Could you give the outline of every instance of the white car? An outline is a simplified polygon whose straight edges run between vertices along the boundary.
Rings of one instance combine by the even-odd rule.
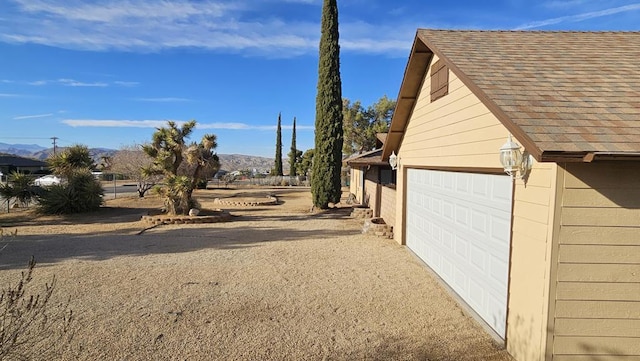
[[[57,185],[61,184],[61,179],[58,177],[54,175],[45,175],[34,180],[34,185],[39,186],[46,186]]]

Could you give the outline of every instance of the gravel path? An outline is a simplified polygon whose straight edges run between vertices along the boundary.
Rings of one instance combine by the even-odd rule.
[[[288,188],[265,190],[207,190],[196,194],[205,208],[213,205],[214,197],[236,195],[246,197],[277,193],[282,205],[226,209],[235,216],[232,222],[194,225],[164,225],[149,229],[138,235],[145,225],[138,220],[145,209],[159,206],[159,200],[153,198],[140,201],[132,198],[109,201],[109,208],[95,214],[67,218],[43,216],[34,220],[25,212],[0,216],[0,224],[7,230],[18,229],[18,236],[10,240],[0,256],[0,286],[15,278],[32,253],[37,258],[36,279],[43,282],[55,275],[57,282],[55,298],[69,298],[75,317],[73,325],[75,336],[61,359],[104,360],[511,360],[472,319],[464,314],[418,260],[394,241],[361,234],[362,221],[349,218],[348,208],[310,213],[310,196],[307,189]]]

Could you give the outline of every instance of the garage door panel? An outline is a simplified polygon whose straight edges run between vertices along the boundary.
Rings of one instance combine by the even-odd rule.
[[[489,221],[489,217],[484,213],[481,212],[477,210],[473,210],[472,213],[472,218],[471,226],[472,230],[481,234],[486,234],[487,232],[488,225]]]
[[[509,177],[493,175],[409,169],[407,187],[407,246],[426,262],[438,275],[500,335],[504,337],[506,314],[511,207],[511,185]]]
[[[482,274],[488,273],[486,264],[487,262],[485,258],[487,256],[486,252],[474,244],[471,247],[471,251],[470,256],[468,260],[458,259],[459,262],[464,262],[468,261],[472,267],[472,271],[476,271]]]
[[[507,247],[507,253],[508,251],[508,245],[510,241],[511,234],[510,227],[511,221],[504,218],[509,215],[502,214],[496,215],[491,216],[491,239],[497,242],[504,248],[505,244]]]

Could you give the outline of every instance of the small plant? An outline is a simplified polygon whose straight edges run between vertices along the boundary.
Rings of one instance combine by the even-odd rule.
[[[236,179],[235,175],[228,173],[224,175],[223,175],[221,179],[223,181],[225,188],[227,188],[229,184],[233,183]]]
[[[72,320],[72,311],[68,309],[66,305],[57,306],[50,303],[56,283],[55,278],[45,285],[41,293],[30,294],[36,262],[32,257],[27,266],[26,270],[21,272],[21,276],[15,284],[1,285],[2,289],[0,293],[0,360],[49,360],[54,359],[61,354],[73,335],[69,327]],[[0,241],[17,236],[17,230],[6,232],[0,227]],[[4,244],[0,249],[1,252],[8,245]]]
[[[52,359],[63,343],[59,342],[70,336],[69,325],[72,319],[72,312],[64,307],[58,313],[51,311],[56,309],[50,306],[51,297],[55,287],[55,277],[50,283],[46,284],[42,293],[32,294],[27,293],[31,283],[36,262],[32,259],[16,284],[3,288],[0,294],[0,360],[11,360]]]

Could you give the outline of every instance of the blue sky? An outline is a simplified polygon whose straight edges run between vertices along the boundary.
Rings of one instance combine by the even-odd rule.
[[[282,114],[284,155],[289,151],[292,118],[297,117],[297,145],[302,151],[313,147],[321,0],[102,0],[97,2],[72,0],[3,0],[0,4],[0,142],[51,146],[51,137],[58,137],[58,145],[84,144],[93,147],[117,148],[149,141],[155,128],[168,120],[181,121],[195,119],[199,124],[191,139],[197,141],[205,132],[218,135],[218,153],[273,156],[275,152],[275,129],[278,113]],[[384,95],[396,98],[416,28],[460,29],[552,30],[640,30],[640,2],[616,0],[524,0],[484,1],[470,0],[443,2],[416,0],[337,0],[339,8],[343,96],[370,105]]]

